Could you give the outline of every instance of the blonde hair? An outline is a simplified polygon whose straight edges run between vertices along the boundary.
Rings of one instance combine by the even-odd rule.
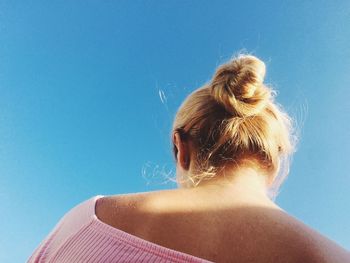
[[[281,178],[276,178],[274,182],[272,197],[276,196],[279,188],[289,171],[289,160],[295,148],[293,137],[293,129],[292,120],[274,100],[276,92],[264,84],[265,70],[266,70],[264,62],[254,56],[241,54],[218,67],[212,79],[206,84],[189,95],[178,110],[173,125],[173,132],[178,131],[183,139],[190,139],[195,152],[195,171],[190,179],[195,187],[203,180],[208,180],[214,177],[227,166],[238,166],[247,161],[254,161],[270,175],[280,171],[281,162],[284,162],[284,170]]]

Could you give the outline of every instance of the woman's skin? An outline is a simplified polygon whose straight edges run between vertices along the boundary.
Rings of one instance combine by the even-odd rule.
[[[350,253],[336,243],[320,234],[297,219],[291,216],[269,199],[266,193],[267,187],[273,180],[273,176],[268,176],[253,166],[225,171],[225,178],[221,175],[217,175],[216,179],[205,181],[195,188],[188,188],[181,184],[179,189],[111,196],[99,199],[96,206],[96,215],[102,221],[112,226],[153,243],[215,262],[337,262],[341,263],[350,262]],[[193,157],[193,151],[190,142],[181,141],[177,133],[173,133],[173,141],[177,149],[177,176],[179,180],[190,176],[194,166]]]

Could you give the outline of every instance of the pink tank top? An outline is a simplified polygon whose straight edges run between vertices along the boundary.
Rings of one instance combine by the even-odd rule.
[[[104,195],[97,195],[81,203],[66,213],[44,240],[39,245],[27,261],[28,263],[51,262],[115,262],[211,262],[206,260],[184,253],[164,247],[128,233],[113,227],[105,223],[98,219],[95,213],[95,205],[97,200]]]

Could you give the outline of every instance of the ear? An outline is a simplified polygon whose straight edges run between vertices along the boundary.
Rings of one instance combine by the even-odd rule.
[[[173,134],[173,138],[174,150],[176,160],[183,170],[188,170],[190,166],[190,155],[188,142],[182,139],[179,132],[177,131],[176,130]]]

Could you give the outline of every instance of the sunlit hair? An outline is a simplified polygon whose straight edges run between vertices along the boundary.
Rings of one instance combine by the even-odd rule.
[[[254,161],[260,169],[272,176],[278,174],[269,190],[272,198],[276,196],[279,188],[289,171],[289,160],[295,148],[295,139],[293,135],[293,124],[291,119],[274,100],[276,92],[264,84],[265,68],[264,62],[254,56],[241,54],[218,67],[212,79],[189,95],[178,110],[173,125],[173,132],[179,132],[183,140],[191,140],[195,154],[195,169],[190,179],[194,187],[199,185],[202,180],[208,180],[216,176],[227,167],[236,167],[248,162]]]

